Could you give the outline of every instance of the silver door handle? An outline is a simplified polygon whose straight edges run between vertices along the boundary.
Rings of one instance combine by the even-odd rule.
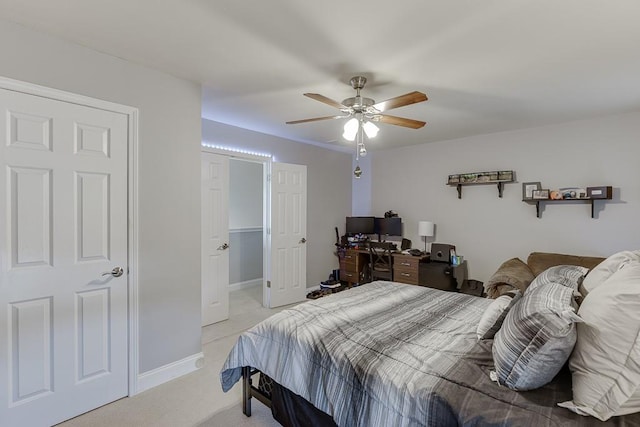
[[[224,243],[224,244],[218,247],[217,250],[225,250],[229,248],[229,245],[226,243]]]
[[[299,242],[300,243],[306,243],[306,238],[303,237]]]
[[[111,271],[102,273],[102,276],[106,276],[110,275],[114,277],[118,277],[122,276],[124,271],[122,267],[114,267]]]

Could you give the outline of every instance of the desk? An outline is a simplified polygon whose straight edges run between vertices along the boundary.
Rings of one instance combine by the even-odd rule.
[[[460,266],[454,266],[447,263],[435,262],[429,262],[428,255],[414,256],[398,252],[392,254],[393,280],[397,282],[430,287],[447,290],[455,291],[460,288],[467,277],[467,268],[466,259]],[[345,282],[348,287],[358,284],[366,283],[369,279],[368,273],[370,260],[368,249],[358,249],[348,248],[340,258],[340,281]]]

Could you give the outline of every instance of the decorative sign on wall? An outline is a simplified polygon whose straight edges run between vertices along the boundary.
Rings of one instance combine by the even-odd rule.
[[[456,186],[458,193],[458,198],[461,198],[461,189],[463,185],[486,184],[497,184],[499,195],[502,198],[503,186],[504,183],[513,182],[515,178],[514,170],[504,170],[502,171],[491,171],[467,173],[449,175],[447,185]]]
[[[511,182],[514,180],[514,173],[510,170],[505,171],[492,171],[468,173],[449,175],[448,180],[449,185],[465,184],[484,183]]]

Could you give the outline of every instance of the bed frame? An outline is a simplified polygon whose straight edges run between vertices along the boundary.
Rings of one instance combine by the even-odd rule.
[[[250,366],[242,367],[242,404],[243,412],[247,417],[251,417],[251,398],[254,397],[269,408],[272,407],[271,395],[265,388],[261,381],[264,375],[261,376],[257,387],[253,385],[252,376],[256,374],[261,373],[258,369],[252,368]]]
[[[243,412],[247,417],[251,417],[251,398],[255,397],[271,410],[273,418],[282,425],[294,427],[337,427],[331,416],[317,408],[303,398],[277,383],[259,370],[246,365],[242,370],[243,395],[242,400]],[[259,374],[258,386],[253,385],[254,374]]]

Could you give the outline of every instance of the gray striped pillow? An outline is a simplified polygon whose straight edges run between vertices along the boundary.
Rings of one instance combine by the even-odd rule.
[[[538,275],[529,286],[526,291],[527,292],[541,285],[545,285],[551,283],[557,283],[577,291],[580,284],[589,270],[585,267],[570,265],[557,265],[549,268]]]
[[[541,387],[551,381],[567,361],[576,341],[576,331],[575,322],[580,321],[572,306],[573,289],[551,281],[544,286],[539,286],[527,291],[508,313],[502,326],[496,334],[492,350],[494,363],[499,383],[515,390],[529,390]]]

